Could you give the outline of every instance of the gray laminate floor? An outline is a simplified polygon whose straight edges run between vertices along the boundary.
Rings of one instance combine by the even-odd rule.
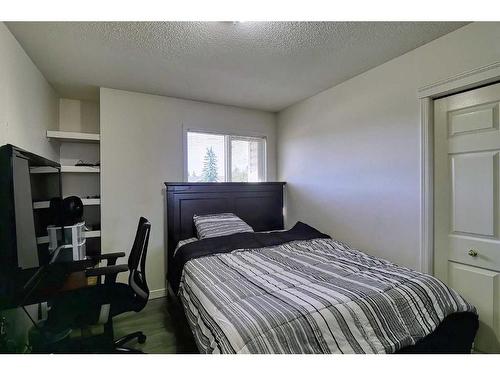
[[[141,329],[147,337],[145,344],[140,344],[135,341],[131,342],[127,346],[141,350],[147,353],[155,354],[166,353],[196,353],[196,347],[193,341],[182,322],[168,309],[166,298],[150,300],[145,308],[141,311],[137,313],[133,312],[123,314],[114,318],[114,325],[115,339]]]

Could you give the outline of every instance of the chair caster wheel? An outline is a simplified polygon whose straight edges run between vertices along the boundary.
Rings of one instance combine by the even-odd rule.
[[[144,335],[140,335],[138,338],[138,343],[142,344],[146,342],[146,335],[142,334]]]

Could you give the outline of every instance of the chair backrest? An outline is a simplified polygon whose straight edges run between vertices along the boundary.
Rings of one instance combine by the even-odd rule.
[[[130,273],[129,276],[129,285],[135,293],[137,302],[136,311],[141,310],[147,303],[149,296],[149,290],[146,279],[146,259],[151,225],[149,221],[141,216],[138,226],[135,238],[128,260],[128,265]]]

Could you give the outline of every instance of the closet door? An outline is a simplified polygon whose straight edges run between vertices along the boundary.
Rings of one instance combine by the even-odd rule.
[[[435,274],[477,306],[480,316],[481,325],[475,347],[481,351],[500,351],[498,336],[500,329],[500,300],[497,277],[500,266],[499,177],[500,130],[499,122],[500,83],[478,89],[436,100],[434,104],[435,163],[434,167],[435,251]]]

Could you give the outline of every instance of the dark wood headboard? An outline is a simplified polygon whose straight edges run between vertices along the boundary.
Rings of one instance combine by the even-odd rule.
[[[256,231],[263,231],[284,229],[283,207],[284,201],[283,196],[284,182],[240,183],[191,183],[165,182],[166,188],[166,214],[168,235],[167,258],[169,267],[174,250],[179,240],[196,237],[196,233],[193,221],[193,214],[209,214],[230,212],[235,214],[250,225]]]

